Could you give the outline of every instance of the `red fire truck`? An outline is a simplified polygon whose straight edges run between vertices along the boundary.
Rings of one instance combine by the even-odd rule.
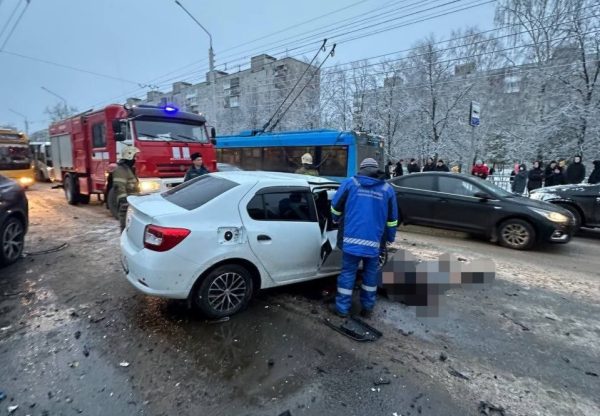
[[[163,191],[182,183],[185,173],[191,164],[190,155],[197,152],[201,154],[209,171],[216,171],[216,156],[214,148],[216,134],[214,127],[209,130],[204,115],[181,112],[174,106],[126,106],[113,104],[96,111],[89,111],[52,124],[49,129],[55,180],[62,182],[68,204],[88,203],[92,194],[102,195],[111,211],[116,215],[116,205],[113,194],[111,173],[115,167],[123,146],[132,145],[140,149],[136,162],[136,172],[140,180],[141,192]]]

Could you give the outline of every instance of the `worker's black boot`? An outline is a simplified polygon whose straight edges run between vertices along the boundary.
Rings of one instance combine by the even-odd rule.
[[[348,313],[343,313],[339,311],[338,310],[335,303],[330,303],[328,308],[330,312],[342,318],[346,318],[348,317]]]

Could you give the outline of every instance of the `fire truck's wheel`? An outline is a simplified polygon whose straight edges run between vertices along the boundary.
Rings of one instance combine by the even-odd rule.
[[[67,174],[65,177],[63,186],[64,188],[65,195],[67,202],[71,205],[77,205],[79,201],[79,191],[78,193],[76,178],[72,175]]]
[[[106,204],[114,218],[118,219],[118,205],[116,199],[115,191],[113,187],[111,187],[108,192]]]

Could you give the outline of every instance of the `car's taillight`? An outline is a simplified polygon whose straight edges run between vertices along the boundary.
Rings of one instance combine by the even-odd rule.
[[[144,247],[151,250],[162,252],[167,251],[174,247],[186,238],[190,234],[190,230],[182,228],[175,228],[163,227],[155,225],[147,225],[144,232]]]

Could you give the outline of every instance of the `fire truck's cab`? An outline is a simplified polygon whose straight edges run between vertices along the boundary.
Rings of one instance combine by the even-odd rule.
[[[113,209],[111,173],[115,168],[122,149],[129,144],[141,150],[136,159],[136,173],[140,180],[140,187],[142,192],[164,191],[183,182],[183,177],[192,163],[190,157],[194,153],[201,153],[209,171],[216,171],[216,157],[214,147],[215,128],[208,129],[204,115],[181,112],[175,107],[134,106],[110,105],[98,111],[88,112],[50,125],[50,139],[56,179],[62,181],[67,201],[72,204],[88,202],[91,194],[105,195],[108,207]]]

